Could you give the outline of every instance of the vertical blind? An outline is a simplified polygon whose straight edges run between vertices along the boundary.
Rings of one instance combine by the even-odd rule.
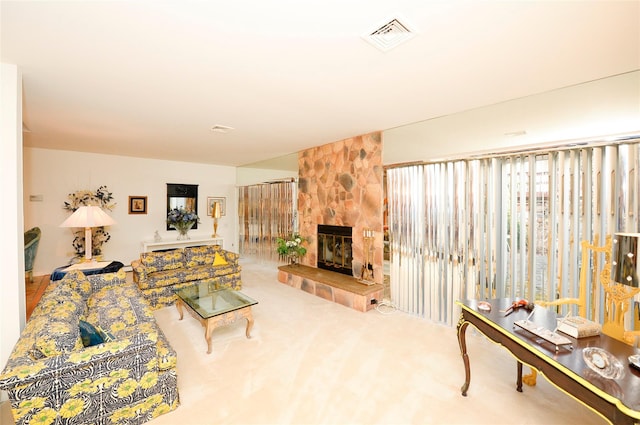
[[[454,301],[469,298],[481,299],[522,297],[531,300],[550,300],[560,297],[577,297],[581,256],[581,240],[604,246],[606,237],[618,232],[639,232],[638,201],[640,194],[638,138],[622,142],[588,146],[575,146],[552,150],[395,167],[387,170],[387,193],[389,208],[390,265],[391,299],[400,310],[452,326],[460,315]],[[599,259],[585,266],[593,268],[588,283],[597,276],[604,261]]]
[[[240,254],[263,260],[278,261],[278,256],[276,252],[276,238],[285,237],[292,234],[297,227],[296,203],[297,199],[297,186],[295,181],[290,180],[238,187],[239,211],[239,250]]]

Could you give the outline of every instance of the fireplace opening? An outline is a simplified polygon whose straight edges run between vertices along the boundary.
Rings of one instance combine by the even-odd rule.
[[[352,276],[353,275],[352,264],[353,260],[352,237],[352,227],[348,226],[318,225],[318,236],[317,240],[318,246],[318,268],[329,270]]]

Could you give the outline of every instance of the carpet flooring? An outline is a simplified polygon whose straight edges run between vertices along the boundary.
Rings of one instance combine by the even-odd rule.
[[[471,383],[467,398],[460,395],[460,388],[464,380],[464,370],[454,328],[438,325],[391,309],[361,313],[277,282],[277,264],[265,264],[243,259],[243,292],[260,302],[252,308],[255,321],[250,340],[245,337],[245,320],[214,330],[212,353],[207,355],[203,327],[187,313],[182,321],[175,306],[155,311],[158,322],[178,354],[178,379],[181,407],[148,423],[152,425],[259,424],[564,424],[602,425],[608,423],[594,412],[554,387],[539,374],[536,387],[525,386],[523,394],[515,391],[516,361],[506,350],[488,340],[470,327],[467,331],[467,342],[471,365]],[[7,401],[0,404],[0,425],[13,424]]]
[[[178,370],[181,407],[154,420],[151,424],[514,424],[606,424],[600,416],[554,387],[540,375],[536,387],[525,386],[523,394],[515,391],[516,361],[507,351],[469,328],[467,335],[472,377],[468,397],[461,397],[460,390],[465,374],[454,329],[391,310],[360,313],[277,282],[277,264],[264,264],[243,259],[243,292],[260,302],[252,308],[255,322],[250,339],[245,338],[245,320],[215,330],[213,334],[212,353],[207,356],[203,327],[187,313],[181,322],[175,306],[156,311],[156,318],[178,354]]]

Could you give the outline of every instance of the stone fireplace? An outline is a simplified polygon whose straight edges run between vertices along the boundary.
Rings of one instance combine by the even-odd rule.
[[[345,254],[352,262],[349,270],[341,272],[360,279],[367,257],[369,261],[367,266],[373,275],[373,282],[381,284],[383,280],[383,186],[382,140],[380,131],[308,149],[300,152],[298,156],[299,173],[298,186],[298,218],[300,234],[309,239],[307,254],[301,260],[302,265],[324,269],[334,270],[334,266],[338,261],[335,252],[335,245],[330,251],[333,257],[320,257],[321,251],[319,232],[319,225],[346,227],[350,229],[346,236],[352,237],[351,250]],[[365,248],[364,231],[372,232],[372,239]],[[329,243],[325,237],[322,243],[326,245],[333,244],[333,239]]]
[[[318,251],[317,267],[320,268],[345,274],[351,276],[353,275],[353,250],[352,227],[348,226],[325,225],[319,224],[317,230],[317,253]]]

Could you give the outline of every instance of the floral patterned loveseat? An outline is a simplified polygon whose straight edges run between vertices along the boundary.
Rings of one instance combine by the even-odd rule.
[[[146,252],[140,254],[140,259],[132,260],[133,278],[153,309],[169,306],[176,301],[175,290],[191,285],[197,282],[205,282],[213,285],[213,289],[227,288],[238,290],[242,289],[241,274],[241,267],[238,262],[239,258],[238,254],[222,249],[218,244],[194,247],[180,248],[168,251]]]
[[[31,316],[19,338],[0,377],[0,389],[8,392],[15,424],[141,424],[178,407],[179,403],[176,368],[177,358],[175,352],[156,323],[151,309],[135,284],[126,281],[126,274],[122,270],[117,273],[86,276],[80,271],[71,271],[59,282],[50,284]]]

